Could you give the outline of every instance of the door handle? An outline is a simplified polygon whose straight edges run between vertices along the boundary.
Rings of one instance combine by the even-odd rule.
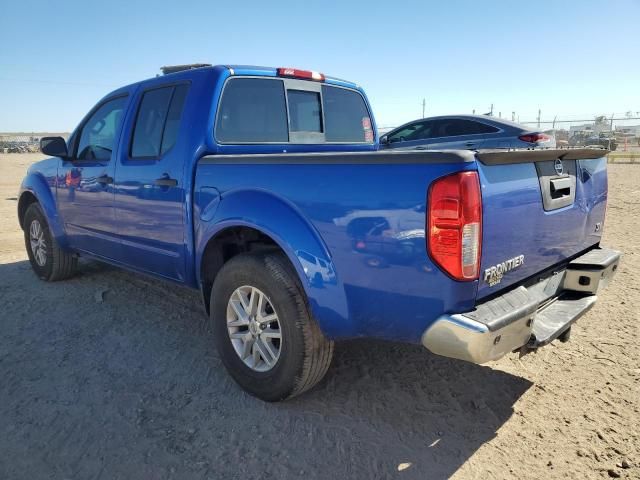
[[[466,144],[464,144],[468,147],[472,147],[476,146],[476,142],[466,142]]]
[[[104,185],[113,184],[113,178],[105,174],[98,177],[97,177],[96,181],[99,183]]]
[[[178,182],[177,180],[169,177],[169,175],[165,174],[163,176],[155,180],[154,183],[156,186],[167,187],[173,187],[177,186]]]

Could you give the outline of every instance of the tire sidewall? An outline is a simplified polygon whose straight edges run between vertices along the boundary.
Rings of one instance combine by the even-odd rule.
[[[53,241],[46,218],[43,213],[41,207],[36,203],[32,203],[28,208],[25,214],[24,221],[24,233],[25,245],[32,268],[38,277],[44,280],[48,280],[51,276],[53,271]],[[42,228],[46,245],[46,261],[44,266],[40,266],[36,260],[31,249],[30,238],[30,228],[33,220],[37,220]]]
[[[249,393],[269,401],[276,401],[288,397],[294,390],[303,368],[304,358],[304,337],[300,322],[307,320],[308,314],[304,298],[291,273],[276,257],[270,256],[241,255],[227,262],[216,278],[213,288],[210,308],[215,341],[223,363],[235,380]],[[278,316],[282,338],[281,352],[278,360],[273,368],[265,372],[254,371],[241,360],[231,342],[226,323],[226,312],[229,298],[237,288],[246,285],[256,287],[267,296]]]

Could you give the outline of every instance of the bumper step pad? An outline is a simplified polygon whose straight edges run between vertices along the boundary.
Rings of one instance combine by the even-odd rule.
[[[589,295],[584,297],[572,299],[559,299],[552,302],[538,311],[533,322],[532,332],[532,336],[527,346],[529,348],[538,348],[548,344],[560,336],[569,329],[574,322],[592,308],[598,298],[594,295]]]

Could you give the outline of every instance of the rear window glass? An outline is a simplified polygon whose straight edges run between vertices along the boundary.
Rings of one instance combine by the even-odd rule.
[[[288,142],[287,118],[284,86],[281,80],[270,79],[238,78],[230,81],[226,84],[219,108],[215,129],[216,140],[223,143],[253,143]]]
[[[297,90],[287,90],[290,122],[290,130],[293,132],[322,132],[322,127],[320,94],[316,92]]]
[[[373,142],[373,133],[369,114],[363,98],[358,92],[342,88],[323,85],[322,91],[324,106],[325,130],[325,137],[327,142]]]

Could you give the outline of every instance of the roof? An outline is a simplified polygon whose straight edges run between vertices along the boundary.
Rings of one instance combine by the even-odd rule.
[[[170,75],[188,75],[197,72],[206,73],[218,69],[227,69],[231,71],[233,76],[255,76],[278,77],[277,68],[273,67],[269,67],[248,65],[215,65],[200,63],[160,67],[164,74],[162,77]],[[123,86],[109,93],[107,97],[111,96],[115,94],[128,92],[132,88],[140,84],[150,82],[161,76],[156,74],[156,77],[147,78],[131,84]],[[356,83],[325,75],[325,83],[335,85],[356,89],[360,89]]]
[[[392,132],[405,126],[419,121],[455,119],[459,119],[477,121],[490,124],[497,124],[521,130],[531,130],[531,128],[521,124],[505,119],[487,115],[457,114],[453,115],[444,115],[421,118],[410,121],[393,129]]]

